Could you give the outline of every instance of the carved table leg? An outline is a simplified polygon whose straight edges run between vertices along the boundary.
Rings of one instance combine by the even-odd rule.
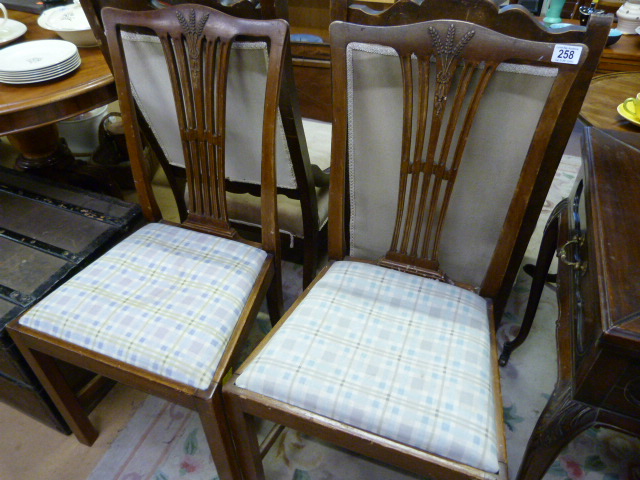
[[[571,398],[571,385],[567,383],[555,389],[550,399],[538,420],[527,446],[516,480],[540,480],[562,449],[579,434],[596,424],[599,410]]]
[[[500,367],[507,364],[512,352],[525,341],[530,331],[533,322],[546,280],[548,271],[554,256],[557,244],[558,226],[560,213],[567,207],[567,200],[565,199],[558,203],[550,215],[544,230],[534,271],[528,302],[518,335],[512,340],[505,343],[502,350],[499,360]]]

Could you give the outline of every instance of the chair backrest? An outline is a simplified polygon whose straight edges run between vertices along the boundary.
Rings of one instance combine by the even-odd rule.
[[[231,2],[222,3],[215,0],[172,0],[171,4],[176,5],[185,3],[198,4],[212,7],[231,15],[243,18],[254,19],[271,19],[280,18],[287,19],[287,4],[282,0],[263,0],[259,2],[252,0],[238,0]],[[151,0],[79,0],[106,60],[110,63],[110,56],[104,31],[104,27],[101,16],[101,9],[109,7],[134,11],[152,10],[156,8]]]
[[[263,43],[237,42],[231,54],[228,106],[229,112],[227,131],[227,156],[235,161],[227,166],[228,187],[237,191],[249,191],[259,194],[260,168],[256,159],[260,157],[261,101],[267,75],[267,54]],[[158,41],[143,35],[131,35],[124,40],[132,62],[130,70],[134,94],[148,129],[147,139],[151,141],[164,166],[169,165],[181,168],[184,164],[177,118],[167,114],[163,105],[172,98],[167,69],[160,68],[149,75],[149,69],[163,64],[163,55]],[[284,193],[299,198],[309,223],[317,227],[319,221],[315,186],[294,81],[290,49],[288,45],[286,49],[279,109],[276,158],[278,171],[278,186]],[[288,8],[286,0],[238,0],[230,3],[217,0],[171,0],[174,5],[188,3],[208,6],[240,18],[255,19],[288,19]],[[128,10],[154,10],[150,0],[79,0],[108,60],[110,56],[104,37],[104,28],[100,15],[102,9],[108,6]],[[177,194],[178,209],[184,210],[181,199]]]
[[[401,26],[383,27],[334,22],[331,27],[334,116],[332,153],[329,255],[333,260],[349,256],[377,259],[383,265],[427,275],[431,269],[445,273],[455,281],[477,287],[483,296],[505,299],[516,274],[508,269],[518,267],[548,189],[541,191],[540,175],[553,175],[575,120],[575,112],[569,125],[562,124],[572,93],[581,86],[578,81],[590,53],[590,45],[582,42],[560,44],[508,35],[472,21],[441,19]],[[557,62],[558,50],[569,52],[571,63]],[[439,3],[459,9],[464,1],[449,0]],[[554,143],[560,138],[564,142],[559,151]],[[489,4],[496,18],[498,9]],[[522,238],[525,227],[531,230]]]
[[[282,20],[250,20],[233,17],[212,8],[189,4],[153,11],[136,12],[108,8],[103,10],[103,18],[124,124],[131,164],[141,205],[146,216],[151,220],[160,220],[161,214],[154,197],[148,166],[144,159],[138,119],[136,113],[125,41],[126,36],[141,34],[159,39],[169,75],[173,99],[162,107],[178,119],[189,194],[189,214],[183,224],[188,227],[232,238],[238,234],[230,227],[226,207],[225,190],[227,86],[232,46],[239,41],[265,42],[268,47],[268,74],[263,98],[262,125],[260,135],[262,147],[261,158],[262,246],[269,251],[279,251],[276,207],[275,140],[275,129],[282,72],[288,39],[288,24]]]
[[[572,131],[583,101],[605,45],[612,18],[603,16],[591,17],[588,27],[559,33],[542,25],[530,12],[520,5],[507,6],[499,10],[495,4],[488,0],[476,0],[472,2],[461,0],[399,0],[390,6],[378,11],[351,0],[331,0],[332,18],[347,20],[352,23],[376,26],[405,25],[428,20],[446,19],[471,22],[475,25],[482,26],[509,37],[552,45],[577,44],[582,46],[584,58],[577,67],[577,72],[572,84],[565,97],[555,105],[556,112],[544,122],[551,131],[545,149],[541,153],[540,167],[533,175],[534,183],[526,201],[524,215],[515,231],[516,238],[503,279],[497,280],[501,289],[495,304],[496,318],[499,318],[522,260],[554,175]],[[536,76],[525,77],[535,87],[532,91],[540,91]],[[377,98],[376,105],[384,104]],[[545,62],[552,67],[559,65]],[[501,115],[498,120],[507,118]],[[546,64],[538,61],[539,66]],[[498,74],[497,79],[505,75]],[[517,101],[529,101],[525,98]],[[543,96],[539,100],[546,101]]]

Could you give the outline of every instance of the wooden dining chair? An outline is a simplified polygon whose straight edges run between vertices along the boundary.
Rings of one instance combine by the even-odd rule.
[[[580,68],[573,86],[558,111],[550,142],[544,153],[543,167],[536,175],[536,182],[520,228],[516,233],[517,239],[506,270],[501,292],[494,304],[494,311],[497,321],[501,318],[509,293],[517,275],[555,173],[573,129],[592,78],[595,73],[607,39],[611,18],[593,18],[590,27],[560,33],[543,25],[533,17],[527,9],[520,5],[510,5],[499,10],[493,2],[480,0],[471,4],[462,1],[422,0],[398,0],[391,6],[375,11],[358,0],[331,0],[332,19],[367,25],[385,26],[410,24],[420,21],[439,19],[452,19],[473,22],[509,36],[515,36],[526,40],[547,42],[561,45],[576,43],[586,45],[587,57]]]
[[[58,370],[55,359],[60,359],[192,409],[199,413],[220,479],[240,479],[231,438],[222,405],[221,382],[238,353],[266,295],[273,322],[279,318],[282,301],[275,265],[280,261],[276,198],[275,137],[282,69],[288,38],[288,24],[282,20],[259,21],[234,18],[209,7],[188,5],[151,12],[139,12],[105,9],[103,15],[136,186],[145,217],[152,221],[113,248],[11,324],[9,332],[79,440],[90,445],[98,435]],[[268,75],[264,96],[261,164],[262,242],[244,241],[229,224],[225,195],[226,96],[231,50],[236,42],[258,41],[268,45]],[[189,216],[180,224],[163,221],[151,185],[150,172],[143,156],[141,139],[130,80],[124,37],[140,31],[157,37],[162,45],[175,99],[163,107],[178,116],[189,189]]]
[[[493,308],[494,300],[500,296],[515,246],[558,127],[562,112],[589,54],[590,45],[574,42],[563,47],[573,52],[571,63],[556,62],[558,44],[504,34],[470,20],[442,19],[391,27],[335,22],[330,27],[333,97],[333,131],[329,231],[329,264],[222,389],[245,478],[263,479],[262,452],[255,435],[256,416],[305,433],[358,453],[430,478],[465,479],[507,479],[506,451]],[[591,25],[591,34],[598,38],[609,29],[605,22]],[[460,7],[466,0],[450,0],[443,3]],[[531,28],[543,29],[530,17]]]
[[[302,243],[303,286],[309,285],[317,270],[318,260],[327,244],[321,240],[322,231],[326,231],[328,208],[328,158],[316,158],[310,159],[294,81],[290,47],[286,48],[277,127],[276,159],[278,171],[278,204],[281,234],[292,243]],[[264,48],[255,45],[251,48],[236,48],[232,53],[229,88],[227,158],[234,160],[227,168],[227,199],[230,218],[235,227],[260,232],[260,183],[259,166],[261,111],[261,96],[267,74]],[[168,181],[177,199],[177,207],[182,219],[186,216],[186,204],[183,200],[184,182],[184,160],[180,146],[177,118],[166,113],[161,104],[170,101],[171,95],[166,72],[160,71],[150,78],[145,69],[154,62],[149,57],[162,58],[159,44],[146,41],[142,35],[126,39],[132,57],[137,56],[130,69],[135,99],[148,107],[141,110],[141,124],[157,158],[167,174]],[[240,0],[232,3],[215,0],[172,0],[173,4],[190,3],[206,5],[237,17],[255,19],[288,19],[288,8],[286,0]],[[106,57],[110,55],[104,39],[104,30],[99,13],[102,8],[109,6],[135,10],[148,10],[153,8],[148,0],[80,0]]]

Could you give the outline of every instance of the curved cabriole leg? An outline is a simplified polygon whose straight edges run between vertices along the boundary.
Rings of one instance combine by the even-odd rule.
[[[231,460],[236,458],[233,441],[224,411],[223,406],[221,387],[217,385],[211,398],[198,399],[196,405],[218,475],[221,480],[242,480],[240,469],[238,463]]]
[[[508,363],[511,353],[526,340],[532,326],[545,283],[547,279],[547,274],[552,261],[554,257],[557,244],[559,217],[561,213],[567,206],[567,202],[565,198],[553,210],[547,222],[540,245],[535,267],[533,273],[533,277],[528,300],[525,312],[520,329],[516,337],[512,340],[505,343],[502,350],[499,360],[499,365],[504,366]]]
[[[598,410],[585,404],[576,401],[571,398],[571,386],[567,384],[560,388],[556,388],[540,417],[535,427],[526,449],[516,480],[540,480],[562,449],[579,434],[596,424]]]

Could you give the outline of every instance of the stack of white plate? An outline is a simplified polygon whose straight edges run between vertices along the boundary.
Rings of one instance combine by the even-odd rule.
[[[62,40],[37,40],[17,44],[0,50],[0,82],[11,84],[26,84],[47,81],[63,76],[75,70],[80,66],[81,62],[77,47],[73,43]]]

